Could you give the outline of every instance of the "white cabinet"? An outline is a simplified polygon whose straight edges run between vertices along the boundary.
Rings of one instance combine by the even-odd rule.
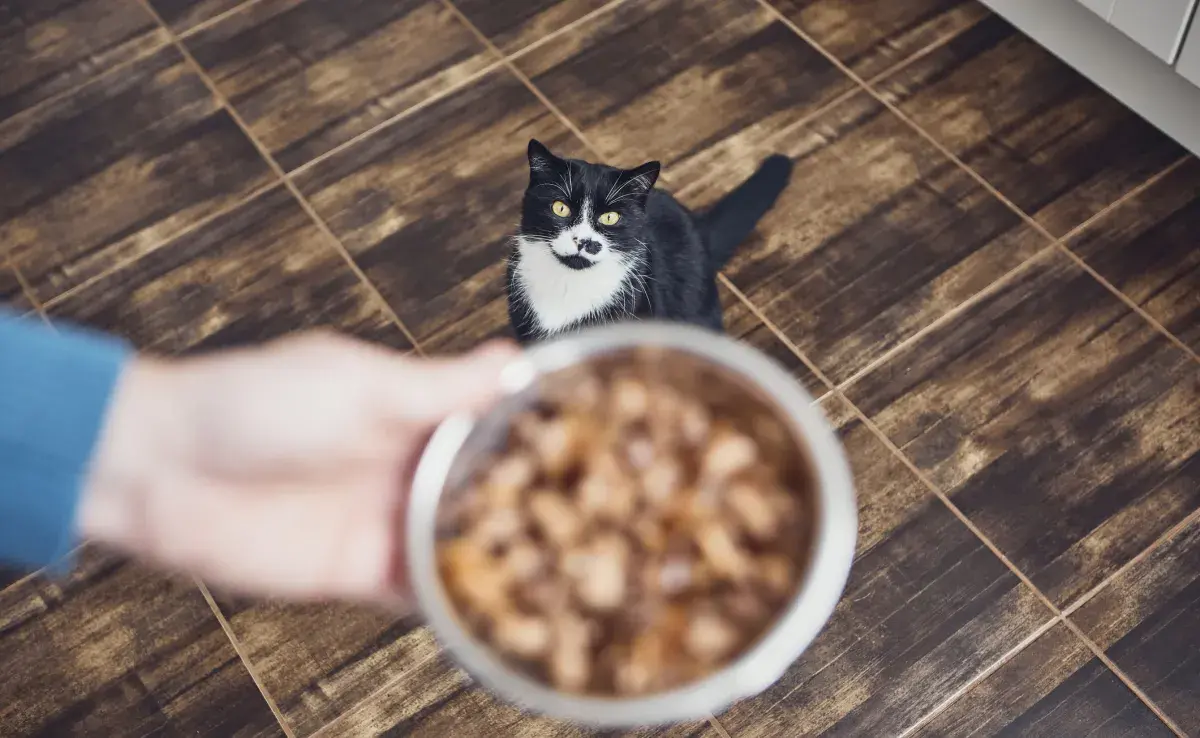
[[[1196,0],[1116,0],[1108,19],[1110,23],[1156,56],[1168,63],[1174,63],[1188,26]]]

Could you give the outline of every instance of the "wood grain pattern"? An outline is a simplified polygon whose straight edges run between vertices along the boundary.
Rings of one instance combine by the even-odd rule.
[[[190,72],[177,51],[169,47],[35,110],[32,114],[0,123],[0,243],[6,243],[16,265],[30,282],[37,298],[44,301],[154,247],[188,226],[233,203],[270,180],[268,167],[226,112],[220,109],[199,77]]]
[[[1184,530],[1126,571],[1071,617],[1107,654],[1186,734],[1200,734],[1200,644],[1195,635],[1200,631],[1200,521],[1194,521]]]
[[[472,76],[494,61],[469,30],[438,0],[262,0],[187,38],[185,43],[254,133],[285,169],[293,169],[429,97]]]
[[[11,0],[4,3],[0,16],[0,122],[52,96],[69,91],[110,68],[132,59],[166,43],[168,37],[136,0]]]
[[[782,679],[759,696],[734,706],[717,717],[733,736],[793,736],[806,735],[897,736],[1050,619],[1052,613],[880,442],[841,399],[834,397],[821,404],[847,450],[857,490],[860,513],[858,551],[848,587],[830,623]]]
[[[218,599],[243,650],[296,736],[307,736],[356,707],[362,701],[437,655],[439,650],[429,631],[412,620],[369,609],[335,604],[296,605],[222,598]]]
[[[664,162],[666,182],[686,182],[720,163],[742,159],[773,134],[852,86],[850,81],[824,57],[753,0],[640,0],[626,3],[522,56],[515,62],[614,165],[633,166],[652,159]]]
[[[210,21],[220,15],[236,8],[240,5],[251,0],[149,0],[150,4],[168,26],[178,34],[183,34],[200,24]]]
[[[930,45],[945,39],[985,17],[989,11],[975,0],[907,0],[903,3],[892,0],[773,0],[773,4],[804,32],[853,71],[865,79],[875,76]]]
[[[1064,606],[1099,583],[1200,504],[1200,366],[1066,257],[1055,250],[1038,259],[1015,279],[911,345],[846,393],[1054,602]]]
[[[506,54],[514,53],[594,11],[608,4],[612,0],[456,0],[455,4],[468,20]]]
[[[565,156],[583,154],[568,132],[517,79],[502,70],[370,136],[297,175],[297,184],[423,345],[435,351],[467,349],[485,338],[508,332],[505,291],[505,261],[529,174],[526,153],[528,139],[534,136]]]
[[[840,383],[1047,245],[1037,232],[874,99],[864,93],[853,96],[811,122],[777,139],[777,148],[796,162],[793,182],[728,266],[727,275],[834,383]],[[710,178],[686,189],[683,197],[690,205],[702,207],[722,196],[729,187],[728,181],[747,177],[755,161],[748,158],[726,176]]]
[[[792,373],[806,390],[815,398],[820,398],[829,390],[806,364],[757,317],[731,290],[719,283],[718,288],[723,311],[723,317],[726,333],[730,336],[746,343],[764,353]]]
[[[1066,736],[1093,736],[1097,738],[1168,738],[1174,734],[1064,625],[1057,624],[911,735],[927,738],[949,736],[1045,738],[1060,738]]]
[[[490,738],[693,738],[720,738],[720,734],[706,721],[628,731],[597,731],[574,724],[528,713],[503,702],[476,684],[443,654],[424,662],[388,685],[342,718],[329,725],[321,734],[321,738],[354,738],[365,735],[410,736],[414,738],[442,738],[446,736],[486,736]]]
[[[1195,237],[1200,230],[1200,162],[1191,157],[1186,163],[1144,191],[1126,201],[1069,241],[1068,246],[1106,279],[1133,300],[1195,351],[1200,352],[1200,252]]]
[[[50,308],[52,318],[66,318],[122,335],[141,348],[170,353],[255,343],[302,329],[328,327],[402,349],[411,348],[400,329],[389,318],[378,301],[283,186],[272,189],[75,292]]]
[[[0,735],[113,736],[175,735],[252,738],[283,735],[273,715],[199,591],[190,581],[174,582],[89,547],[82,551],[75,571],[61,581],[36,577],[0,593],[0,660],[4,665],[4,678],[0,683]]]
[[[918,123],[1054,235],[1062,235],[1183,155],[1183,150],[1170,139],[998,17],[988,16],[942,47],[880,83],[880,90]]]
[[[0,308],[13,312],[20,313],[30,309],[30,305],[24,293],[17,276],[14,270],[0,262]]]

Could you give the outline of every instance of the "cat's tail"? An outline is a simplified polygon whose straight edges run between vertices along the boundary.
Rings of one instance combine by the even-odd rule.
[[[789,183],[793,167],[792,161],[788,157],[777,154],[766,158],[756,172],[702,215],[699,223],[716,270],[722,268],[733,255],[737,248],[754,230],[757,224],[774,205],[779,196]]]

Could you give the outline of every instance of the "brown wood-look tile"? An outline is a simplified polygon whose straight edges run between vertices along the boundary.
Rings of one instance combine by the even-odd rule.
[[[261,0],[188,37],[185,43],[260,141],[286,170],[291,170],[480,71],[495,60],[465,25],[438,0]]]
[[[14,0],[4,4],[0,17],[0,121],[52,96],[66,92],[116,65],[126,62],[167,42],[167,35],[136,0]]]
[[[1051,619],[1052,613],[904,466],[839,397],[821,403],[847,450],[857,488],[860,517],[857,556],[846,591],[830,623],[781,680],[760,695],[737,704],[717,717],[733,736],[793,736],[808,735],[897,736]]]
[[[466,349],[487,337],[508,332],[505,290],[505,262],[529,174],[526,153],[528,138],[535,137],[567,156],[582,153],[570,134],[515,77],[501,70],[371,135],[297,175],[298,186],[424,346],[434,351]]]
[[[720,738],[707,721],[638,730],[602,732],[523,711],[502,701],[475,683],[443,655],[420,664],[331,725],[321,734],[322,738],[351,738],[364,735],[401,735],[413,738],[441,738],[445,736],[486,736],[490,738],[617,738]]]
[[[511,54],[535,42],[611,2],[613,0],[455,0],[455,4],[468,20],[486,36],[504,53]]]
[[[1001,288],[913,343],[845,391],[899,448],[979,526],[983,532],[1057,604],[1065,605],[1093,587],[1200,505],[1200,366],[1068,258],[1056,250],[1043,255]]]
[[[864,93],[851,97],[805,125],[781,137],[776,146],[796,161],[794,180],[727,267],[727,275],[833,382],[840,383],[1049,244],[1040,234],[881,104]],[[687,189],[682,197],[692,206],[703,207],[724,195],[730,184],[709,179]],[[730,170],[734,179],[748,175],[755,162],[750,158]]]
[[[989,11],[975,0],[852,0],[772,0],[773,4],[804,32],[858,75],[868,80],[932,44],[948,38],[986,16]]]
[[[309,736],[403,675],[421,670],[423,664],[440,652],[428,630],[409,619],[370,609],[336,604],[294,605],[220,598],[220,604],[243,651],[296,736]],[[400,695],[397,699],[404,701],[417,698]]]
[[[10,312],[23,313],[31,308],[14,270],[0,262],[0,309],[4,309]]]
[[[1200,232],[1200,161],[1191,159],[1142,192],[1123,203],[1071,239],[1067,245],[1102,276],[1129,297],[1194,350],[1200,352],[1200,252],[1195,235]]]
[[[851,80],[771,13],[752,0],[637,0],[625,3],[517,59],[516,64],[589,139],[615,165],[632,166],[651,159],[664,162],[667,181],[682,182],[727,160],[740,160],[771,135],[853,86]]]
[[[1045,738],[1061,738],[1067,736],[1091,736],[1097,738],[1168,738],[1174,734],[1064,625],[1057,624],[911,735],[926,738],[949,736]]]
[[[752,312],[731,290],[719,282],[718,286],[723,312],[723,316],[726,333],[730,336],[746,343],[764,353],[792,373],[807,391],[815,398],[821,398],[829,390],[824,384],[795,353],[771,331],[769,327]]]
[[[220,109],[201,79],[192,73],[174,48],[165,48],[115,73],[97,79],[81,89],[18,118],[0,124],[0,238],[42,302],[156,246],[188,226],[237,201],[271,179],[267,165],[226,112]]]
[[[1200,630],[1200,521],[1194,521],[1184,530],[1123,573],[1070,617],[1117,665],[1180,728],[1189,735],[1200,735],[1200,642],[1196,637]]]
[[[987,16],[953,40],[879,84],[880,91],[934,137],[1054,235],[1059,237],[1185,154],[1177,144],[997,16]]]
[[[174,582],[89,547],[81,553],[75,570],[61,581],[36,577],[0,593],[0,663],[4,663],[4,678],[0,682],[0,735],[111,736],[176,735],[249,738],[284,734],[200,592],[191,582]]]
[[[256,0],[149,0],[150,4],[168,26],[177,34],[183,34],[198,25],[212,20],[218,16],[234,9],[246,2],[251,2]]]
[[[254,343],[306,328],[328,327],[405,350],[412,347],[373,295],[285,188],[279,185],[69,295],[50,309],[51,317],[77,321],[125,336],[140,348],[170,353]]]

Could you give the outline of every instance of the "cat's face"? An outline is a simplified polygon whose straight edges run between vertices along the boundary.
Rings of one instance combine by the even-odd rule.
[[[658,177],[660,167],[657,161],[629,170],[558,158],[538,141],[532,140],[529,145],[530,183],[524,198],[521,228],[522,239],[548,248],[563,266],[577,270],[587,269],[608,260],[630,263],[647,247],[635,237],[644,219],[646,198]]]

